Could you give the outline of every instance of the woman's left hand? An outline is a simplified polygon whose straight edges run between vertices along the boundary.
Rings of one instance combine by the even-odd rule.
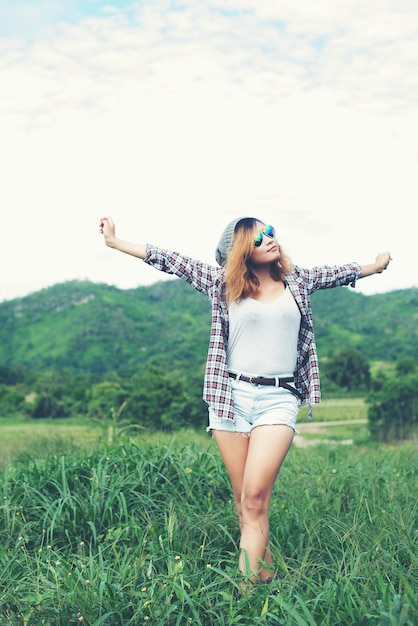
[[[375,265],[376,263],[376,273],[381,273],[385,270],[386,270],[392,258],[389,252],[382,252],[384,253],[379,253],[376,258]]]

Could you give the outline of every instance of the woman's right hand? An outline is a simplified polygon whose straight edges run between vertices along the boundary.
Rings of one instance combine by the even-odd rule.
[[[146,255],[146,246],[142,244],[138,244],[123,240],[117,237],[115,233],[115,224],[110,216],[105,216],[100,219],[99,228],[100,233],[103,234],[106,245],[120,251],[138,258],[145,259]]]
[[[103,234],[106,244],[109,245],[111,240],[114,240],[116,236],[115,233],[115,225],[111,217],[105,216],[100,219],[99,229],[101,234]]]

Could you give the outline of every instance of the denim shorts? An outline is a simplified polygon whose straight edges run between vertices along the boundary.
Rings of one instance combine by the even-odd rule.
[[[235,423],[231,420],[220,419],[216,413],[209,406],[209,424],[208,431],[212,429],[231,432],[245,433],[249,434],[255,426],[268,425],[286,425],[292,428],[296,433],[296,422],[299,406],[299,399],[290,391],[280,387],[261,385],[254,385],[245,381],[231,379],[232,391],[234,403],[234,411]]]

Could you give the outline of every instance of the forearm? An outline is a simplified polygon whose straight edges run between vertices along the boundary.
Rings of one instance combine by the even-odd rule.
[[[119,251],[141,259],[145,259],[146,253],[146,246],[143,244],[138,244],[120,239],[116,237],[109,237],[104,239],[107,246],[114,249]]]

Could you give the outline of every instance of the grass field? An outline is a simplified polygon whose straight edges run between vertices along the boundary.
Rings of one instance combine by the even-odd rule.
[[[95,443],[102,443],[112,440],[119,427],[110,420],[106,421],[78,418],[55,420],[33,420],[14,417],[12,418],[0,418],[0,468],[5,467],[8,461],[21,455],[28,454],[33,457],[45,456],[49,451],[53,453],[56,448],[61,449],[63,445],[68,446],[68,453],[74,447],[88,447]],[[337,399],[325,401],[314,408],[314,419],[313,424],[320,422],[358,420],[358,424],[350,427],[333,428],[331,432],[327,431],[326,436],[336,439],[344,439],[348,437],[364,440],[368,436],[366,426],[360,424],[360,420],[367,420],[367,406],[363,399]],[[142,440],[153,442],[157,440],[170,441],[174,435],[140,431]],[[193,439],[203,446],[210,444],[210,439],[204,431],[197,433],[193,430]],[[297,423],[309,423],[306,407],[301,407]],[[310,439],[321,438],[319,433],[305,434]],[[128,432],[133,436],[139,431],[132,430]]]
[[[350,420],[367,420],[367,410],[368,406],[363,398],[345,398],[343,399],[335,399],[323,400],[320,404],[313,407],[313,422],[319,422],[345,421]],[[305,406],[300,408],[298,419],[298,423],[303,423],[308,422],[308,408]]]
[[[257,587],[250,596],[236,596],[241,578],[236,568],[238,530],[228,479],[211,437],[185,430],[175,435],[148,434],[132,440],[112,425],[68,420],[64,422],[0,422],[2,470],[0,484],[0,625],[53,626],[84,624],[89,626],[168,625],[235,626],[259,624],[290,626],[414,626],[418,625],[417,450],[413,443],[388,448],[371,444],[343,446],[332,444],[292,448],[276,482],[271,512],[272,550],[276,568],[276,582]],[[338,412],[334,405],[333,420]]]

